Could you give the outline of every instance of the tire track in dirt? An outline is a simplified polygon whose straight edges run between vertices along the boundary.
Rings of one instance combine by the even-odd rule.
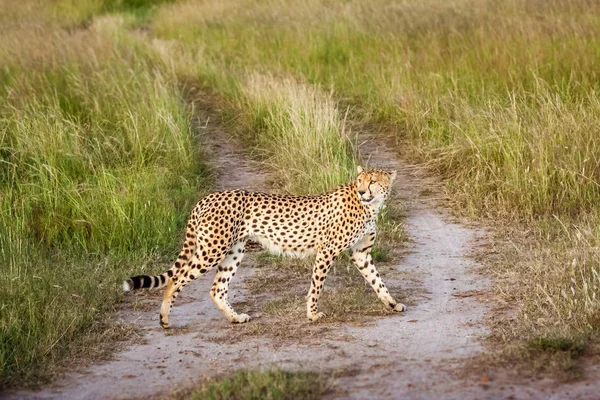
[[[405,162],[399,162],[398,158],[380,138],[366,135],[360,148],[364,158],[369,160],[371,165],[399,171],[395,189],[407,208],[406,227],[411,243],[411,253],[407,254],[397,268],[420,275],[420,284],[427,294],[416,306],[408,309],[410,320],[392,326],[389,319],[382,319],[371,333],[382,343],[377,347],[382,358],[396,358],[396,362],[388,365],[383,377],[378,376],[376,391],[356,391],[348,398],[376,398],[423,399],[600,399],[597,381],[590,377],[599,376],[600,367],[594,366],[587,368],[589,380],[561,383],[548,378],[514,377],[514,371],[500,368],[480,370],[469,365],[468,360],[485,352],[482,340],[489,332],[484,321],[487,314],[492,312],[491,282],[478,267],[473,257],[477,251],[487,240],[485,230],[471,224],[457,223],[445,208],[427,194],[440,192],[437,180],[425,177],[418,167]],[[393,329],[399,333],[389,335]]]
[[[482,370],[469,365],[469,360],[485,352],[482,340],[489,332],[484,320],[487,314],[492,312],[491,282],[478,267],[473,257],[487,239],[485,230],[470,224],[454,222],[455,218],[427,193],[440,193],[438,180],[425,177],[419,167],[398,160],[398,156],[386,145],[386,141],[370,135],[365,135],[360,150],[373,166],[398,170],[395,188],[407,210],[406,227],[411,242],[410,251],[397,267],[420,276],[420,285],[427,293],[407,315],[410,319],[391,327],[390,319],[382,319],[372,334],[378,337],[382,345],[378,347],[382,357],[396,358],[396,362],[390,365],[383,378],[378,378],[377,391],[371,393],[378,398],[426,399],[600,399],[597,382],[592,379],[561,384],[551,379],[534,379],[530,377],[515,377],[513,372],[499,368]],[[368,391],[354,392],[349,398],[370,398]],[[599,376],[600,367],[588,367],[588,376]],[[398,330],[398,334],[390,335],[391,330]]]
[[[371,135],[364,135],[359,149],[363,159],[371,166],[398,171],[394,191],[403,203],[406,210],[406,228],[409,239],[409,251],[396,267],[399,271],[408,272],[416,278],[416,282],[402,286],[414,285],[423,292],[423,296],[403,316],[379,319],[374,327],[347,330],[350,334],[373,341],[369,357],[383,361],[383,368],[371,368],[377,382],[366,382],[363,388],[357,387],[348,398],[447,398],[452,391],[460,392],[464,387],[464,382],[456,378],[455,370],[467,358],[474,356],[483,350],[479,339],[487,333],[481,322],[488,308],[476,298],[488,288],[487,280],[475,272],[476,264],[471,255],[486,232],[449,221],[449,215],[433,200],[421,195],[431,190],[435,183],[420,176],[417,167],[398,162],[397,156],[382,139]]]

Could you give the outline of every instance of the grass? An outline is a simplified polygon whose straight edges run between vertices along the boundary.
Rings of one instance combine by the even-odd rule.
[[[585,356],[597,349],[590,348],[590,337],[572,337],[548,336],[540,335],[539,337],[527,341],[521,346],[510,345],[505,348],[503,358],[493,354],[486,355],[477,360],[478,368],[491,370],[505,363],[511,365],[508,369],[510,374],[525,376],[541,377],[545,374],[550,374],[559,382],[571,382],[585,378],[586,372],[584,367],[585,363],[580,361],[585,360]],[[523,364],[530,367],[526,370],[522,369]]]
[[[2,21],[4,33],[0,42],[0,193],[0,359],[0,386],[40,383],[52,375],[54,367],[96,335],[102,337],[104,330],[99,322],[105,313],[112,311],[120,295],[120,280],[134,273],[165,270],[165,259],[175,254],[188,211],[206,180],[197,144],[190,127],[190,110],[183,100],[173,71],[155,67],[143,45],[123,33],[120,19],[99,19],[86,31],[68,33],[47,18],[43,7],[34,12],[29,5],[10,4],[7,18]]]
[[[332,390],[332,385],[325,375],[319,373],[306,371],[287,371],[279,369],[263,370],[241,370],[228,377],[209,380],[191,393],[188,398],[192,400],[223,400],[227,399],[238,400],[250,400],[267,399],[271,400],[304,399],[318,399]]]
[[[156,52],[165,64],[172,66],[179,74],[182,80],[198,86],[209,96],[212,107],[217,109],[219,117],[228,125],[230,132],[244,140],[251,148],[255,156],[259,156],[275,178],[277,186],[286,192],[297,194],[311,194],[322,193],[355,178],[358,161],[354,152],[353,138],[345,125],[346,112],[329,93],[299,77],[294,77],[284,73],[274,74],[268,70],[228,67],[218,54],[208,54],[202,50],[196,51],[196,43],[162,40],[155,40],[153,44]],[[163,9],[159,9],[157,15],[161,14]]]
[[[582,348],[592,354],[596,352],[597,335],[599,323],[597,299],[599,286],[597,240],[591,232],[581,226],[571,225],[571,230],[559,220],[539,222],[537,226],[524,230],[521,225],[501,231],[492,250],[498,254],[487,258],[486,265],[497,281],[496,290],[502,302],[510,308],[517,308],[516,312],[498,313],[492,320],[494,329],[492,339],[507,346],[506,352],[509,358],[519,359],[533,364],[538,370],[565,372],[570,374],[583,352],[553,352],[550,346],[537,346],[537,351],[531,351],[530,343],[544,343],[548,337],[584,344]],[[552,362],[544,362],[545,357],[551,358]],[[547,353],[543,358],[540,353]]]
[[[23,377],[35,365],[50,364],[66,344],[89,327],[98,310],[111,308],[104,289],[137,265],[172,253],[188,205],[203,179],[190,130],[189,113],[176,82],[192,82],[208,94],[220,119],[264,161],[281,190],[293,193],[319,193],[354,177],[356,140],[348,126],[377,126],[406,156],[422,162],[444,177],[453,207],[464,215],[497,224],[503,241],[495,241],[499,257],[486,257],[487,268],[496,279],[498,296],[517,311],[496,317],[494,335],[505,346],[517,345],[523,353],[539,338],[593,341],[599,330],[600,159],[598,81],[600,4],[583,0],[484,0],[401,2],[251,0],[155,2],[148,8],[135,1],[60,1],[44,8],[32,3],[3,6],[0,80],[2,84],[0,144],[0,261],[8,273],[1,275],[0,356],[3,362],[3,382]],[[149,41],[126,33],[124,27],[150,27]],[[84,304],[84,318],[72,304]],[[116,12],[125,22],[103,16]],[[67,291],[63,275],[71,277]],[[555,351],[544,345],[538,351]]]
[[[288,79],[278,79],[269,75],[250,75],[241,88],[241,107],[247,114],[244,132],[260,151],[265,153],[268,164],[273,166],[284,189],[288,192],[299,194],[317,194],[330,190],[338,185],[348,182],[355,178],[357,162],[353,153],[352,144],[344,129],[343,118],[332,97],[311,86]]]
[[[574,356],[578,356],[582,354],[585,350],[585,343],[581,341],[577,342],[571,339],[564,338],[558,337],[541,337],[536,339],[529,342],[529,346],[533,349],[548,350],[554,352],[568,352]]]
[[[315,0],[305,3],[276,0],[258,2],[232,1],[186,1],[160,8],[152,22],[153,34],[167,40],[176,39],[184,46],[198,48],[200,57],[213,67],[204,76],[211,82],[230,82],[236,79],[218,78],[214,71],[226,71],[234,77],[247,71],[289,77],[329,90],[340,103],[352,105],[352,117],[384,129],[405,155],[426,164],[443,177],[454,208],[462,214],[496,224],[504,233],[507,245],[497,247],[503,258],[497,262],[485,261],[498,282],[497,293],[517,308],[515,320],[498,323],[497,335],[504,344],[521,343],[550,335],[571,338],[596,336],[600,327],[597,316],[600,308],[596,246],[600,235],[600,172],[598,77],[600,19],[599,4],[583,0],[526,1],[522,0],[486,1],[464,0],[390,3],[381,1],[372,2]],[[511,229],[529,231],[524,240],[510,240]],[[511,263],[514,251],[521,258]]]
[[[309,5],[275,0],[258,4],[240,1],[218,2],[184,2],[160,9],[152,26],[159,37],[178,39],[189,45],[202,41],[202,56],[233,72],[248,69],[284,72],[332,89],[344,99],[348,100],[373,122],[382,122],[398,128],[403,137],[411,139],[439,171],[456,178],[455,195],[464,181],[470,182],[469,191],[459,196],[463,206],[481,210],[486,197],[489,212],[529,216],[562,211],[592,204],[598,193],[594,120],[597,84],[595,68],[598,44],[594,34],[600,27],[596,5],[583,1],[570,2],[557,0],[539,7],[522,0],[495,2],[454,1],[449,3],[432,0],[419,4],[390,5],[385,2],[330,2],[312,1]]]
[[[139,27],[148,22],[161,4],[169,3],[173,3],[175,0],[58,0],[44,6],[43,8],[45,17],[67,29],[83,28],[92,23],[93,19],[107,15],[119,15],[127,19],[129,26],[134,27]]]

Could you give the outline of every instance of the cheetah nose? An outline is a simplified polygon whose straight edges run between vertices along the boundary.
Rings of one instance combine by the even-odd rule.
[[[361,194],[361,196],[365,194],[365,190],[359,190],[358,192],[360,196]]]

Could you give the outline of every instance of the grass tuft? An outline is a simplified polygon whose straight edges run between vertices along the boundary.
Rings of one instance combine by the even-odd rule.
[[[191,394],[189,398],[195,400],[250,400],[267,399],[271,400],[304,399],[318,399],[332,390],[332,384],[324,375],[314,372],[295,371],[295,372],[277,369],[263,371],[255,370],[242,370],[229,377],[209,380]]]
[[[528,345],[531,349],[552,352],[568,352],[572,357],[576,357],[584,353],[586,349],[586,343],[582,340],[576,341],[569,338],[559,337],[543,337],[528,341]]]

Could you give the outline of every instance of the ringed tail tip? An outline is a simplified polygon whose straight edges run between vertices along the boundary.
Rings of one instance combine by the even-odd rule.
[[[134,285],[133,286],[133,281],[130,279],[123,281],[123,286],[124,292],[128,292],[132,290]]]

